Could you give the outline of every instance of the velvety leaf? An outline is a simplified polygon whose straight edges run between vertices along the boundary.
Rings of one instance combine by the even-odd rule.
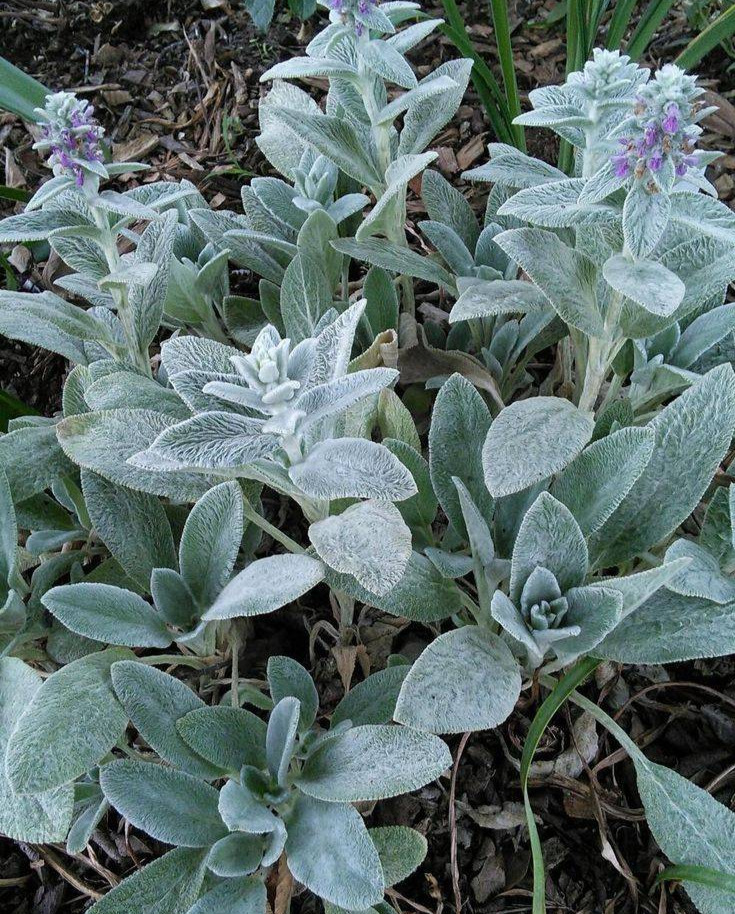
[[[615,255],[603,264],[603,275],[607,283],[615,290],[654,314],[662,316],[667,316],[674,313],[684,297],[685,287],[681,279],[661,264],[654,261],[644,260],[633,260],[623,255]]]
[[[369,829],[369,834],[378,851],[383,871],[386,889],[404,880],[420,866],[426,856],[428,844],[423,835],[414,829],[403,826],[388,826]]]
[[[190,748],[218,769],[238,774],[243,765],[251,765],[260,769],[265,767],[265,747],[266,725],[261,719],[246,709],[219,705],[210,707],[200,707],[187,713],[176,721],[176,729]]]
[[[362,682],[352,686],[338,704],[331,717],[330,724],[332,728],[343,721],[350,720],[354,726],[373,724],[385,724],[392,720],[401,686],[410,668],[408,664],[395,665],[374,673]]]
[[[187,914],[264,914],[267,910],[267,898],[265,886],[260,878],[253,877],[227,879],[202,895]]]
[[[309,729],[315,721],[319,705],[319,696],[312,678],[304,667],[292,658],[285,656],[273,656],[268,659],[267,670],[267,676],[272,700],[277,704],[283,697],[293,697],[299,700],[300,706],[299,729],[304,730]]]

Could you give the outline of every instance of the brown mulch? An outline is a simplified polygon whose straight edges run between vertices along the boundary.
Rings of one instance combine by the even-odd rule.
[[[92,101],[112,143],[115,159],[142,159],[152,166],[143,180],[190,179],[216,208],[239,208],[239,186],[268,169],[255,144],[261,73],[275,61],[298,53],[314,29],[279,13],[267,37],[255,33],[239,3],[225,0],[97,0],[0,0],[1,53],[55,90],[73,89]],[[643,822],[631,767],[603,733],[593,738],[574,710],[557,715],[536,756],[545,766],[531,793],[545,851],[549,914],[693,914],[694,908],[681,890],[651,888],[663,861]],[[534,695],[497,731],[448,740],[457,763],[454,784],[448,777],[415,794],[378,805],[373,824],[412,824],[430,837],[429,856],[420,871],[400,886],[392,901],[401,914],[443,914],[443,910],[499,914],[530,912],[530,858],[518,787],[517,764],[526,730],[538,704]],[[605,668],[588,691],[596,697],[604,693],[610,714],[622,710],[622,721],[653,760],[672,765],[732,807],[735,784],[735,667],[729,659],[646,669]],[[110,814],[83,855],[72,860],[62,850],[16,845],[0,838],[0,911],[4,914],[76,914],[137,864],[165,849],[141,834],[125,841],[119,817]],[[402,630],[396,620],[377,616],[360,628],[361,654],[334,654],[327,636],[318,636],[310,659],[309,632],[330,613],[324,594],[302,612],[292,611],[256,620],[241,667],[261,677],[267,656],[278,652],[292,655],[313,668],[328,708],[343,694],[339,674],[356,661],[379,668],[392,650],[414,658],[429,636],[415,625]],[[565,60],[563,32],[542,22],[556,3],[520,0],[515,5],[514,44],[521,91],[562,79]],[[59,408],[65,365],[59,357],[0,338],[0,385],[48,416]],[[435,141],[439,167],[450,179],[483,160],[492,133],[472,88],[456,118]],[[735,123],[733,62],[719,49],[708,57],[703,68],[704,83],[724,100],[712,144],[728,153],[712,173],[723,200],[735,201]],[[47,174],[31,148],[31,138],[16,117],[0,114],[0,142],[6,151],[4,183],[32,191]],[[672,59],[693,33],[680,3],[657,35],[648,56],[651,65]],[[493,63],[495,51],[487,3],[469,2],[466,7],[469,29],[479,51]],[[455,55],[448,40],[437,34],[422,47],[420,74]],[[42,286],[42,270],[19,250],[11,258],[22,289]],[[536,131],[530,152],[553,160],[552,135]],[[295,909],[318,912],[320,904],[306,895],[295,898]],[[409,217],[421,218],[420,203],[414,200]]]

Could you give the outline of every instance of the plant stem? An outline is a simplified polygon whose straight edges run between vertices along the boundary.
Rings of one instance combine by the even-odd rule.
[[[260,515],[252,506],[247,499],[243,497],[243,510],[245,517],[288,549],[291,553],[303,554],[305,549],[292,539]]]
[[[239,656],[240,640],[238,627],[236,621],[231,627],[231,703],[234,708],[239,708]]]

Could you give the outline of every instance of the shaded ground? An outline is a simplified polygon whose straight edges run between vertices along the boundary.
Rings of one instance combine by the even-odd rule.
[[[145,179],[188,178],[196,183],[214,206],[238,208],[240,184],[267,168],[254,143],[261,74],[274,60],[298,53],[310,31],[282,14],[266,38],[255,34],[242,10],[221,0],[128,2],[53,2],[18,0],[0,3],[4,55],[54,89],[74,89],[90,99],[114,144],[114,157],[146,160],[154,166]],[[548,869],[549,912],[573,914],[693,914],[684,892],[650,888],[662,861],[642,819],[631,768],[614,744],[568,715],[559,714],[542,743],[533,795]],[[530,911],[529,854],[518,789],[517,762],[537,698],[531,695],[499,731],[448,740],[457,762],[453,776],[416,794],[378,806],[373,822],[412,824],[430,837],[429,857],[420,872],[403,884],[393,902],[402,913],[440,914],[457,908],[490,914]],[[673,766],[732,806],[735,783],[735,668],[730,660],[643,669],[605,668],[587,690],[592,697],[603,696],[610,714],[621,710],[623,723],[654,760]],[[51,914],[82,911],[95,896],[163,847],[132,832],[127,840],[116,816],[110,814],[85,854],[72,860],[61,849],[16,846],[0,838],[0,911],[9,914]],[[310,605],[256,621],[240,666],[259,678],[269,654],[289,653],[314,669],[327,709],[341,697],[340,670],[368,661],[375,670],[392,650],[414,657],[430,637],[427,631],[375,613],[360,628],[360,649],[335,655],[326,633],[316,634],[310,655],[310,632],[331,614],[325,596],[317,591]],[[521,90],[561,80],[564,64],[563,33],[538,24],[555,4],[518,1],[514,41]],[[59,407],[64,364],[60,358],[0,338],[0,384],[49,416]],[[484,145],[493,138],[472,90],[456,118],[435,142],[441,170],[450,178],[484,158]],[[5,147],[5,184],[32,189],[47,175],[30,147],[31,138],[16,118],[0,115],[0,141]],[[713,174],[723,199],[734,198],[733,112],[724,101],[713,144],[730,152]],[[672,59],[696,28],[679,12],[668,21],[651,46],[650,63]],[[729,58],[719,49],[705,61],[706,85],[727,100],[735,96]],[[469,3],[466,16],[480,51],[493,60],[493,39],[485,4]],[[19,283],[26,289],[43,286],[43,266],[15,251],[12,260]],[[455,54],[445,38],[437,35],[422,47],[422,73]],[[554,139],[541,135],[531,152],[553,160]],[[319,903],[305,896],[294,901],[300,911],[318,910]],[[419,203],[413,204],[409,217],[421,218]]]

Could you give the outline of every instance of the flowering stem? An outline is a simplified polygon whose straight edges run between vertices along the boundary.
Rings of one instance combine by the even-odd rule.
[[[243,510],[245,517],[288,549],[292,553],[302,554],[306,551],[298,543],[273,525],[260,515],[252,506],[247,499],[243,497]]]

